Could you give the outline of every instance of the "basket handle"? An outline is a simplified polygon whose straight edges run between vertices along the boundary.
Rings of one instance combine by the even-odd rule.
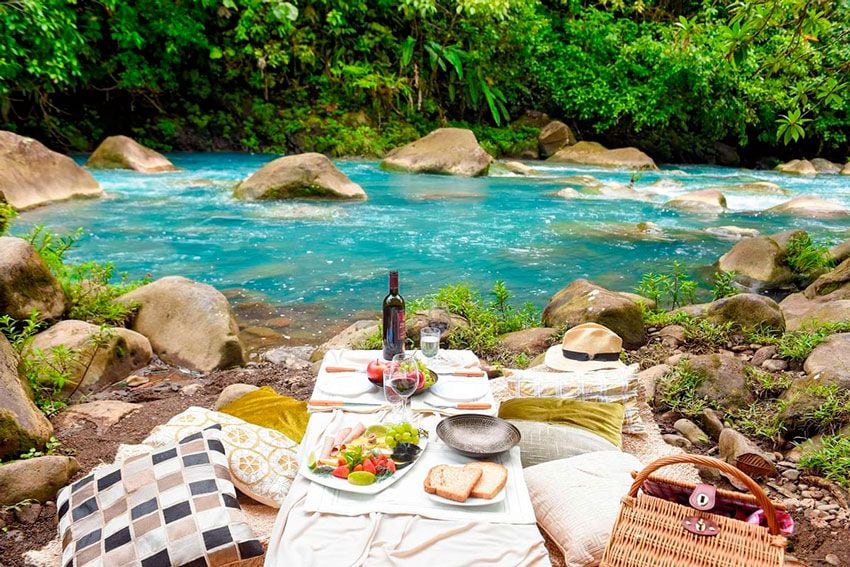
[[[780,531],[776,517],[775,507],[760,486],[750,477],[735,467],[725,462],[715,458],[698,455],[687,454],[667,456],[657,459],[645,467],[637,474],[628,494],[632,498],[636,497],[641,487],[653,472],[663,467],[676,464],[693,464],[713,468],[734,477],[745,485],[755,498],[764,512],[767,519],[769,532],[773,535],[779,535]]]

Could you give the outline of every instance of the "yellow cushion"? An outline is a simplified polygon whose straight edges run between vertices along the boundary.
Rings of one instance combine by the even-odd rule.
[[[276,393],[271,387],[263,386],[258,390],[251,392],[224,406],[219,411],[255,425],[276,430],[299,444],[305,433],[309,416],[306,402],[297,400]]]
[[[596,434],[608,440],[617,447],[622,447],[622,436],[621,432],[624,419],[624,405],[617,403],[606,403],[554,398],[515,398],[503,402],[500,407],[499,416],[504,419],[518,419],[565,424],[583,428]]]

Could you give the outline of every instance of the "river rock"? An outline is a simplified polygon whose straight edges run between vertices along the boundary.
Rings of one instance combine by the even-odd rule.
[[[715,158],[718,165],[728,166],[732,166],[736,167],[740,165],[740,157],[735,147],[721,142],[715,142],[713,146]]]
[[[829,253],[832,260],[838,263],[842,262],[850,257],[850,238],[830,248]]]
[[[426,327],[434,327],[441,329],[441,344],[445,345],[449,334],[453,331],[459,328],[469,328],[469,323],[465,318],[441,308],[434,308],[426,311],[420,311],[413,314],[406,319],[406,336],[417,345],[419,344],[420,334],[421,330]]]
[[[446,174],[473,177],[487,174],[493,158],[480,146],[472,130],[456,128],[439,128],[418,140],[390,152],[380,165],[385,169],[420,173]]]
[[[538,171],[527,165],[517,161],[501,161],[497,163],[497,165],[509,172],[517,175],[528,176],[537,175]]]
[[[0,131],[0,193],[4,194],[8,203],[19,210],[31,208],[51,202],[65,200],[77,197],[99,197],[103,195],[102,189],[89,172],[78,165],[71,158],[50,150],[36,140],[5,131]]]
[[[537,110],[527,109],[521,115],[511,122],[511,126],[515,129],[522,128],[530,128],[541,129],[551,121],[551,119],[547,113]]]
[[[34,447],[43,447],[53,434],[53,427],[32,401],[32,396],[28,385],[20,377],[18,371],[19,360],[14,350],[4,336],[0,333],[0,459],[14,458]]]
[[[768,463],[772,464],[775,460],[773,456],[763,451],[754,443],[745,436],[733,429],[726,428],[720,433],[718,447],[719,458],[729,464],[735,466],[739,457],[746,454],[754,454],[759,456]]]
[[[131,138],[121,135],[107,137],[90,156],[85,165],[93,169],[129,169],[144,173],[152,173],[172,171],[178,170],[165,156],[140,144]]]
[[[220,409],[247,394],[258,390],[258,386],[242,383],[235,383],[237,384],[232,384],[223,389],[216,401],[213,408],[215,411],[219,411]]]
[[[830,271],[821,275],[802,292],[806,298],[827,301],[850,299],[850,260],[846,260]]]
[[[61,286],[29,241],[13,237],[0,237],[0,315],[7,314],[16,319],[20,320],[28,318],[32,310],[38,311],[39,319],[55,319],[61,316],[66,308],[66,298]]]
[[[790,269],[784,262],[784,251],[776,241],[766,236],[741,239],[730,250],[719,259],[718,267],[721,272],[735,272],[737,280],[743,285],[753,290],[768,289],[782,289],[790,286],[794,280],[794,275]]]
[[[662,440],[669,445],[682,449],[688,449],[692,446],[692,442],[685,437],[681,435],[675,434],[662,434]]]
[[[727,225],[723,226],[705,228],[706,233],[721,239],[733,240],[737,240],[759,236],[759,230],[755,229],[739,227],[732,225]]]
[[[267,164],[238,185],[233,193],[236,198],[247,200],[303,199],[360,200],[366,199],[366,194],[362,188],[334,166],[330,159],[320,153],[304,153],[279,158]]]
[[[795,159],[779,165],[774,168],[777,172],[802,175],[815,175],[817,171],[811,161]]]
[[[850,211],[840,204],[814,196],[799,196],[779,205],[767,209],[766,213],[791,215],[799,217],[812,218],[827,218],[842,217],[850,215]]]
[[[717,188],[723,192],[737,192],[756,193],[781,195],[788,194],[789,191],[774,183],[763,181],[756,181],[752,182],[749,182],[727,185]]]
[[[823,158],[815,158],[811,160],[812,167],[813,166],[818,174],[839,174],[842,170],[842,166]]]
[[[830,272],[821,275],[802,292],[789,295],[780,304],[786,319],[786,323],[789,330],[797,330],[809,323],[817,323],[838,322],[850,320],[850,259],[847,259]]]
[[[74,352],[76,362],[70,370],[70,380],[65,385],[64,391],[75,399],[86,394],[98,392],[108,386],[129,376],[133,371],[146,365],[152,357],[151,345],[147,338],[136,332],[123,328],[109,328],[102,332],[100,326],[77,320],[65,320],[34,336],[30,349],[42,351],[46,364],[56,365],[52,351],[58,347],[63,346]]]
[[[575,326],[583,323],[594,322],[607,327],[619,335],[627,348],[637,348],[645,343],[645,331],[641,307],[637,303],[618,294],[596,285],[584,279],[578,279],[556,293],[545,308],[542,317],[543,324],[548,327]]]
[[[709,434],[712,439],[718,440],[720,435],[725,427],[721,418],[721,417],[716,410],[709,408],[704,408],[701,415],[701,420],[705,431]]]
[[[685,418],[681,418],[674,423],[673,427],[693,444],[698,445],[708,445],[710,441],[708,435],[697,425],[692,421]]]
[[[505,334],[500,339],[500,346],[510,353],[517,354],[523,353],[530,356],[535,356],[547,350],[552,343],[557,330],[549,327],[538,327],[525,329]]]
[[[143,404],[129,403],[117,400],[95,400],[95,401],[71,405],[54,417],[54,426],[59,431],[68,431],[79,427],[82,422],[88,422],[96,426],[98,434],[102,434],[123,419],[142,408]]]
[[[783,402],[778,416],[785,428],[784,435],[786,439],[794,439],[800,436],[805,437],[810,437],[815,434],[826,432],[819,427],[821,424],[813,418],[815,412],[823,407],[827,402],[827,396],[824,386],[835,385],[842,390],[846,389],[846,382],[843,388],[841,384],[830,380],[828,375],[821,374],[814,378],[806,378],[794,380],[780,398]],[[837,424],[826,424],[828,428]]]
[[[753,366],[760,367],[765,361],[770,359],[777,354],[778,349],[776,345],[768,345],[762,347],[755,351],[750,361]]]
[[[538,137],[538,153],[542,159],[548,158],[564,147],[573,145],[577,143],[575,136],[570,128],[562,122],[556,120],[550,122],[545,126],[541,130]]]
[[[669,371],[671,367],[666,364],[660,364],[646,369],[637,374],[638,383],[642,386],[646,400],[649,404],[654,400],[657,384]]]
[[[850,389],[850,333],[841,333],[830,336],[814,349],[804,363],[804,369],[811,379],[840,385],[842,388]]]
[[[845,164],[840,172],[841,175],[850,175],[850,161]]]
[[[0,506],[12,506],[26,500],[32,500],[43,502],[54,500],[58,491],[69,483],[72,477],[81,469],[75,458],[65,456],[50,455],[17,461],[0,465]]]
[[[375,320],[360,320],[353,323],[345,329],[315,349],[310,356],[310,362],[317,362],[321,361],[329,350],[340,349],[361,348],[362,343],[368,338],[379,330],[379,323]]]
[[[558,178],[558,181],[565,184],[581,187],[596,187],[604,184],[600,180],[590,175],[574,175],[572,176]]]
[[[149,339],[153,351],[165,362],[205,372],[244,364],[245,358],[243,348],[237,336],[239,329],[224,295],[211,286],[177,276],[169,276],[155,281],[119,297],[116,301],[125,304],[138,304],[138,310],[131,322],[131,328]]]
[[[649,170],[656,170],[657,166],[649,156],[636,148],[630,147],[614,149],[608,149],[598,143],[583,141],[561,149],[546,160],[555,163],[568,163],[626,169]]]
[[[726,198],[723,194],[716,190],[703,190],[688,193],[678,196],[666,203],[665,206],[681,210],[692,212],[696,212],[715,213],[724,211],[727,206]]]
[[[697,395],[706,397],[718,407],[729,409],[744,407],[752,400],[746,385],[745,370],[746,364],[739,359],[729,355],[713,354],[689,356],[689,366],[692,371],[702,375],[702,381],[696,389]]]
[[[584,195],[576,190],[570,187],[565,187],[556,192],[555,196],[567,199],[580,199],[584,197]]]
[[[773,300],[762,295],[747,293],[743,293],[720,299],[710,304],[706,316],[711,321],[717,323],[731,323],[737,328],[745,331],[749,331],[759,328],[781,332],[785,331],[785,320],[779,305]]]

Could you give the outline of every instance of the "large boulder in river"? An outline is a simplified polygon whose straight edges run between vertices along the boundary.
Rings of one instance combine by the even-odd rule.
[[[146,365],[152,357],[151,345],[147,338],[136,332],[123,328],[105,328],[82,321],[72,320],[64,320],[35,336],[29,348],[40,350],[47,364],[53,363],[55,348],[63,346],[74,353],[76,363],[70,366],[70,379],[63,390],[75,399],[87,394],[97,392],[130,375],[133,371]]]
[[[103,195],[102,189],[89,172],[75,163],[71,158],[50,150],[38,141],[6,131],[0,131],[0,193],[4,194],[8,203],[19,210],[31,208],[51,202],[65,200],[76,197],[98,197]]]
[[[810,161],[817,173],[822,174],[837,174],[841,172],[842,166],[823,158],[815,158]]]
[[[847,162],[843,167],[840,172],[841,175],[850,175],[850,162]]]
[[[631,147],[612,149],[608,149],[599,143],[583,141],[563,148],[546,160],[555,163],[566,163],[625,169],[654,170],[658,167],[650,157],[638,149]]]
[[[152,173],[172,171],[178,170],[165,156],[140,144],[131,138],[121,135],[107,137],[90,156],[85,165],[93,169],[129,169],[144,173]]]
[[[66,306],[66,298],[60,284],[52,274],[33,246],[27,240],[11,237],[0,237],[0,316],[7,314],[18,320],[27,318],[33,310],[38,311],[40,319],[56,319],[64,313]]]
[[[267,164],[237,186],[234,193],[235,197],[247,200],[300,199],[328,199],[347,200],[366,199],[366,194],[362,188],[334,166],[330,159],[320,153],[303,153],[279,158]]]
[[[717,323],[731,323],[737,328],[746,331],[761,329],[780,332],[785,332],[785,320],[779,305],[773,300],[762,295],[745,293],[717,300],[710,304],[706,313],[706,318]]]
[[[667,202],[665,206],[685,211],[703,213],[715,213],[724,211],[727,206],[726,198],[722,193],[716,190],[701,190],[680,195]]]
[[[479,144],[472,130],[456,128],[440,128],[413,142],[390,152],[380,165],[385,169],[418,173],[446,174],[473,177],[484,175],[488,173],[492,158]]]
[[[32,448],[43,447],[53,434],[53,429],[50,423],[32,401],[29,387],[20,377],[18,371],[19,360],[14,350],[5,337],[0,333],[0,459],[14,458]]]
[[[784,173],[803,175],[814,175],[818,173],[811,161],[795,159],[779,165],[774,168],[777,171]]]
[[[639,304],[619,294],[593,284],[585,279],[577,279],[554,295],[544,310],[542,317],[543,324],[548,327],[573,327],[582,323],[593,322],[603,325],[618,334],[623,340],[625,346],[629,348],[637,348],[645,343],[645,331],[642,310]]]
[[[730,250],[719,259],[718,267],[721,272],[735,272],[739,282],[751,289],[782,289],[790,286],[794,281],[794,274],[784,262],[785,253],[781,246],[772,238],[764,236],[745,238],[736,243]]]
[[[177,276],[162,278],[119,297],[116,301],[125,304],[136,304],[139,308],[131,322],[131,328],[149,339],[154,353],[166,362],[204,372],[241,365],[246,361],[242,345],[238,338],[239,329],[224,295],[211,286]]]
[[[540,157],[545,159],[553,155],[559,150],[566,146],[575,145],[577,141],[572,131],[567,125],[562,122],[556,120],[549,123],[542,128],[538,136],[538,149]]]
[[[58,455],[49,455],[29,459],[21,460],[0,465],[0,506],[13,506],[27,500],[34,500],[40,502],[54,501],[58,491],[68,484],[80,468],[76,458]]]
[[[772,214],[782,214],[808,218],[825,218],[844,217],[850,215],[850,210],[835,202],[827,200],[814,196],[799,196],[779,205],[769,208],[766,212]]]

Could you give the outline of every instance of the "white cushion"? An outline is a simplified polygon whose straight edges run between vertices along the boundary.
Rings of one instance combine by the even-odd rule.
[[[537,522],[562,551],[568,567],[591,566],[598,565],[606,547],[619,511],[621,498],[627,493],[632,483],[631,472],[643,469],[642,465],[634,456],[618,451],[600,451],[548,462],[524,469],[524,474]]]
[[[520,446],[522,466],[527,467],[555,460],[568,458],[591,452],[602,451],[618,451],[617,447],[607,440],[592,432],[581,428],[568,425],[524,420],[508,420],[518,428],[521,434]]]

